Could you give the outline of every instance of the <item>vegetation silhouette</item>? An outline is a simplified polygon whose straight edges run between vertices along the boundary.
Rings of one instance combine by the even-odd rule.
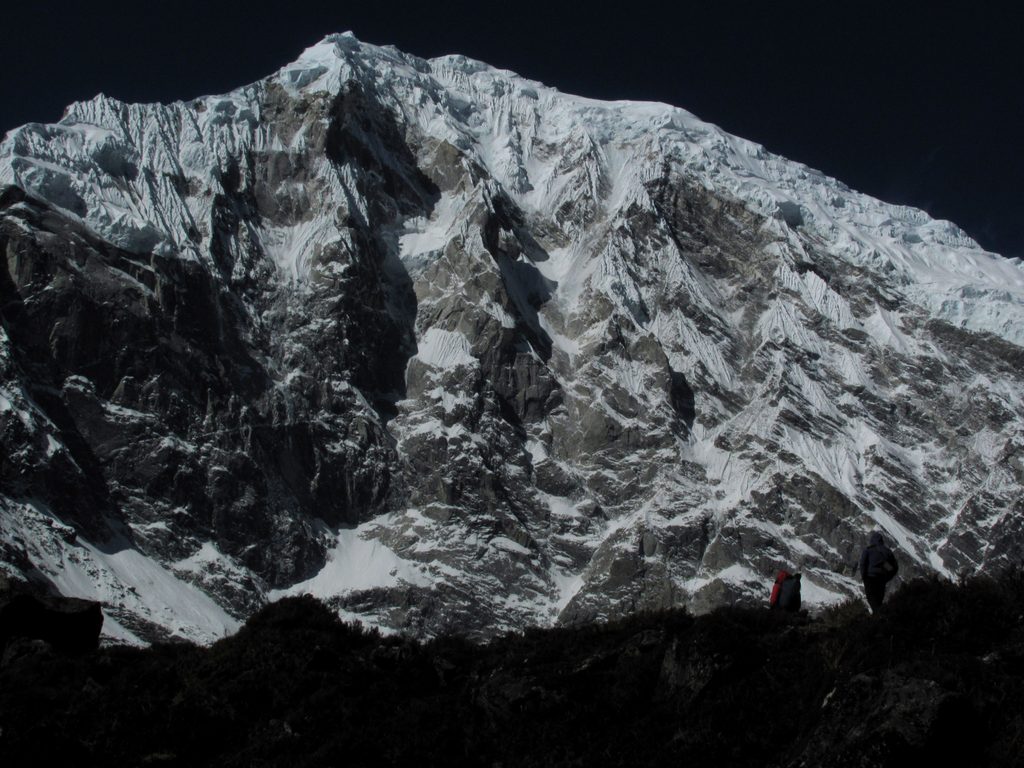
[[[1024,574],[1014,572],[955,585],[941,580],[912,581],[893,594],[880,613],[872,617],[860,603],[848,602],[812,618],[764,609],[724,608],[698,618],[681,611],[642,614],[609,624],[525,631],[479,645],[452,636],[421,643],[347,625],[312,597],[291,598],[272,604],[253,616],[238,633],[207,648],[178,643],[142,649],[109,647],[84,655],[65,655],[35,640],[9,644],[0,671],[0,764],[14,766],[72,759],[76,764],[266,766],[494,765],[513,766],[868,766],[945,765],[1000,766],[1024,765]]]

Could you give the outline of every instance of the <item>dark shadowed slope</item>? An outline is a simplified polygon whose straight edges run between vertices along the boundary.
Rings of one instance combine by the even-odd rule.
[[[81,657],[62,656],[38,646],[19,644],[7,649],[0,673],[0,760],[8,766],[59,760],[112,765],[457,765],[588,766],[601,765],[829,766],[950,765],[966,749],[972,766],[1019,766],[1024,753],[1024,579],[1019,573],[999,580],[977,580],[960,587],[937,581],[915,581],[896,593],[882,615],[873,619],[852,602],[814,621],[750,609],[724,609],[696,618],[681,612],[639,615],[611,625],[531,631],[479,645],[448,638],[426,644],[378,636],[344,624],[313,598],[294,598],[269,606],[252,618],[238,634],[205,649],[183,644],[140,650],[109,648]]]

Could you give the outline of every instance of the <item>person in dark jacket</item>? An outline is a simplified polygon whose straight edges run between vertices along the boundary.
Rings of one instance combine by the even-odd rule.
[[[873,613],[877,613],[881,607],[884,599],[886,585],[896,574],[898,570],[898,564],[893,553],[885,544],[882,534],[876,531],[871,534],[868,545],[862,553],[860,561],[860,570],[864,585],[866,597]]]

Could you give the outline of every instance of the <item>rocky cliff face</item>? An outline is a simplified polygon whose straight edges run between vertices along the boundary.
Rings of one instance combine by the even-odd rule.
[[[168,105],[126,105],[104,97],[71,106],[60,123],[17,128],[0,145],[0,565],[75,596],[105,599],[111,635],[127,640],[175,634],[210,640],[279,594],[310,592],[368,623],[420,634],[455,630],[481,636],[527,625],[587,621],[652,608],[763,599],[776,567],[801,568],[806,603],[829,603],[859,590],[852,567],[868,530],[882,528],[895,541],[905,572],[974,573],[1020,558],[1022,548],[1024,269],[985,252],[953,225],[873,200],[666,105],[579,99],[458,56],[425,61],[342,35],[328,38],[272,77],[227,95]]]

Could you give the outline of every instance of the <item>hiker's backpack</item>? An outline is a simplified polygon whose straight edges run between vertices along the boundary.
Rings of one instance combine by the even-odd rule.
[[[770,598],[770,607],[791,612],[799,611],[801,602],[800,591],[801,574],[790,574],[784,570],[779,570]]]
[[[782,582],[779,599],[779,607],[788,612],[796,612],[800,610],[801,604],[801,574],[796,574],[790,575]]]

